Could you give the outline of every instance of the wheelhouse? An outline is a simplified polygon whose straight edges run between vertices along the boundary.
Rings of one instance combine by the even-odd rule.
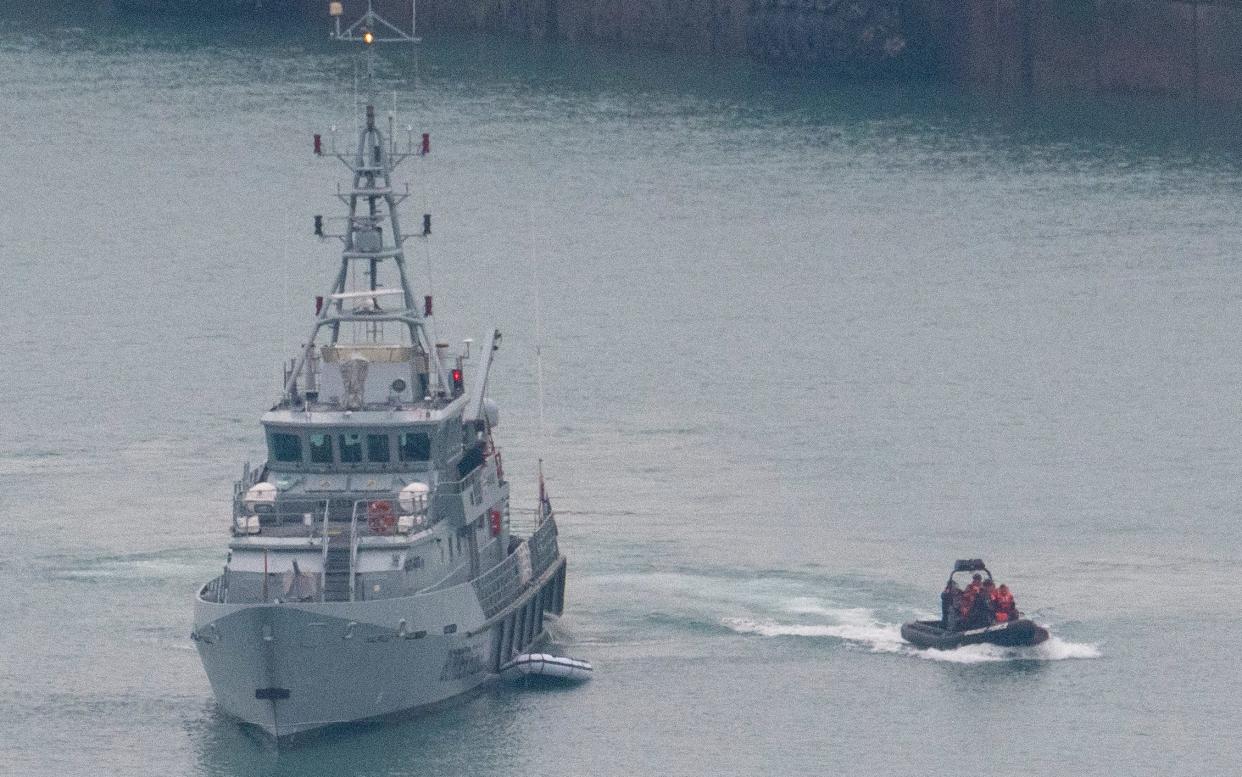
[[[269,469],[279,472],[319,471],[399,471],[422,470],[432,467],[434,461],[451,457],[461,445],[453,446],[448,436],[453,433],[446,428],[452,423],[393,424],[369,426],[356,424],[339,426],[315,424],[269,424],[266,428]]]

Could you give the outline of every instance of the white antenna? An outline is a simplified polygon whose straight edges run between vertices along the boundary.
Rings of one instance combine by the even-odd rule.
[[[411,26],[409,34],[389,22],[374,11],[371,0],[367,0],[367,8],[363,15],[343,29],[340,22],[344,12],[343,4],[337,0],[329,2],[329,15],[333,18],[334,28],[330,35],[334,39],[353,42],[361,42],[369,46],[377,42],[383,43],[394,42],[421,42],[416,33],[416,0],[411,0]]]
[[[358,83],[359,79],[358,74],[358,64],[354,60],[353,65],[352,100],[352,104],[350,113],[353,118],[355,135],[359,131],[360,127],[358,118],[359,110]]]
[[[542,348],[543,330],[541,292],[541,275],[536,251],[533,215],[533,205],[528,200],[528,224],[531,264],[535,303],[535,343],[539,436],[538,461],[542,462],[541,454],[546,446],[546,432],[545,425],[542,356]]]

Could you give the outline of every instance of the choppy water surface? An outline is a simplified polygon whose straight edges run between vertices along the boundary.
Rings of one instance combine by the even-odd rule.
[[[1237,667],[1242,354],[1241,178],[1234,150],[1194,136],[1169,106],[1121,105],[1090,117],[1049,106],[1020,110],[894,87],[853,87],[785,79],[744,64],[434,36],[419,56],[389,55],[381,69],[403,112],[433,136],[433,158],[409,171],[420,187],[408,210],[436,213],[432,250],[413,259],[421,287],[436,294],[441,338],[478,337],[493,322],[506,334],[493,392],[503,408],[501,439],[518,503],[531,503],[535,455],[542,447],[571,565],[570,605],[559,634],[567,652],[596,662],[597,678],[582,688],[536,693],[498,686],[435,716],[328,738],[278,755],[218,713],[188,637],[192,591],[223,564],[230,482],[262,445],[257,423],[337,259],[308,235],[312,213],[333,213],[334,168],[309,157],[309,135],[335,122],[351,128],[350,60],[313,29],[251,30],[150,24],[81,11],[74,17],[9,18],[0,39],[0,164],[8,195],[0,212],[4,342],[0,364],[0,772],[17,775],[887,774],[1227,774],[1242,760]],[[1056,636],[1043,647],[918,653],[900,643],[898,623],[931,611],[952,558],[983,555]],[[548,431],[539,434],[533,358],[534,276],[543,277]]]

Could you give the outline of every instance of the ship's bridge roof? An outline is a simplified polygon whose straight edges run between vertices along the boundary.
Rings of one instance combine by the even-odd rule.
[[[313,404],[308,410],[304,409],[279,407],[269,411],[260,418],[263,425],[286,425],[307,427],[378,426],[421,424],[435,424],[461,415],[466,405],[466,397],[462,396],[441,407],[422,404],[414,406],[404,406],[400,409],[390,406],[379,408],[348,411],[334,406],[318,410]]]

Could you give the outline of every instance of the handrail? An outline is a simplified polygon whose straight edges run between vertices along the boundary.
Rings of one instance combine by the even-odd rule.
[[[322,548],[322,558],[320,590],[320,602],[326,602],[326,580],[328,565],[328,557],[330,540],[329,533],[329,520],[330,506],[326,499],[324,506],[322,538],[321,536]]]
[[[465,637],[472,637],[486,631],[530,599],[559,569],[560,564],[553,564],[540,575],[532,580],[524,590],[507,604],[499,609],[495,609],[488,615],[488,608],[484,608],[486,619],[483,623],[466,632]]]
[[[287,504],[279,506],[285,509],[267,509],[269,505],[264,505],[262,510],[249,511],[242,508],[241,499],[235,501],[233,525],[236,529],[238,517],[259,517],[262,525],[267,526],[271,525],[288,526],[300,524],[309,527],[312,536],[315,529],[314,524],[317,520],[317,516],[320,510],[330,507],[331,500],[321,498],[312,500],[300,500],[299,507],[293,507]],[[307,524],[307,516],[311,516],[311,522]]]
[[[524,542],[530,566],[531,579],[523,583],[520,569],[521,561],[521,551],[516,551],[474,580],[475,589],[485,616],[491,618],[510,604],[534,580],[540,580],[546,572],[560,557],[555,519],[548,519]]]
[[[355,569],[357,560],[358,547],[357,540],[357,518],[359,501],[355,501],[351,515],[350,536],[349,590],[349,602],[355,601],[356,573]]]
[[[438,481],[433,494],[459,495],[465,492],[471,481],[478,478],[480,472],[479,468],[476,468],[464,477],[454,481]]]
[[[280,510],[240,511],[241,498],[234,501],[234,512],[235,516],[232,526],[234,534],[244,534],[237,527],[237,515],[243,514],[249,517],[258,516],[262,528],[277,527],[286,534],[280,536],[300,535],[313,538],[317,529],[314,523],[323,522],[326,536],[327,526],[332,522],[333,504],[339,505],[338,510],[348,503],[351,507],[350,518],[351,522],[355,521],[360,504],[365,505],[377,501],[387,501],[395,507],[400,503],[401,496],[400,492],[395,491],[382,494],[373,494],[361,499],[355,499],[323,497],[303,500],[295,497],[288,501],[301,505],[295,509],[287,504],[280,505],[289,509]],[[434,522],[434,511],[429,511],[427,526]],[[299,525],[305,527],[305,531],[300,533],[292,530]],[[318,513],[323,510],[323,517],[321,522]]]
[[[537,576],[553,562],[560,554],[557,540],[558,530],[554,519],[548,517],[526,541],[529,547],[533,574]]]

